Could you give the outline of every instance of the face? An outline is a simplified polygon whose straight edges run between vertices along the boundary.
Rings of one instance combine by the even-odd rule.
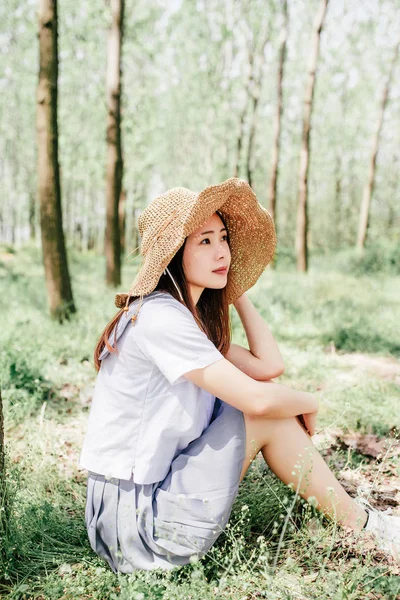
[[[227,239],[227,231],[221,219],[217,213],[214,213],[210,219],[199,228],[187,237],[183,255],[183,266],[185,274],[193,300],[196,304],[204,288],[220,289],[226,286],[231,259],[231,255]],[[219,273],[213,272],[222,267],[226,267],[226,271]]]

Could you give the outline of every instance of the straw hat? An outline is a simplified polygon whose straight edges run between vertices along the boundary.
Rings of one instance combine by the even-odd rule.
[[[125,310],[129,310],[129,299],[133,296],[139,296],[141,300],[155,289],[162,274],[166,269],[172,278],[167,266],[184,242],[185,238],[202,225],[217,211],[221,214],[226,223],[229,235],[231,259],[226,286],[229,305],[255,284],[273,256],[276,244],[276,234],[273,219],[266,209],[259,203],[253,190],[245,180],[232,177],[219,184],[208,186],[199,193],[183,187],[175,187],[154,199],[139,216],[138,224],[141,241],[140,253],[144,258],[136,277],[127,293],[116,294],[115,303],[118,308],[125,306]],[[173,279],[175,286],[180,290]]]

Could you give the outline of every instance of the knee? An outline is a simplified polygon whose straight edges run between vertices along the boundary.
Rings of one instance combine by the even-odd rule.
[[[296,417],[274,418],[274,419],[265,417],[255,416],[249,417],[245,416],[246,427],[247,435],[249,435],[260,442],[260,447],[272,439],[275,435],[282,436],[289,435],[296,427],[300,425]]]

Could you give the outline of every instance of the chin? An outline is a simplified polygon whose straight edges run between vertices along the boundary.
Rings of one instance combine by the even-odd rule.
[[[222,289],[226,287],[227,283],[227,282],[223,283],[219,284],[221,285],[216,285],[216,284],[205,286],[208,287],[210,289]]]
[[[228,282],[228,278],[226,276],[225,278],[221,277],[219,282],[214,280],[214,277],[212,281],[199,281],[193,282],[194,284],[195,285],[201,288],[208,289],[222,289],[226,287]]]

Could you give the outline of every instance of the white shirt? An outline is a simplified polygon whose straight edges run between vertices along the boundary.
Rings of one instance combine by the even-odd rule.
[[[186,379],[182,375],[194,369],[205,367],[224,357],[197,324],[190,310],[166,292],[155,291],[144,297],[135,325],[131,324],[131,316],[135,313],[139,300],[134,301],[120,319],[117,329],[117,353],[111,353],[105,348],[100,356],[101,366],[97,376],[87,430],[79,462],[81,467],[106,476],[129,480],[133,471],[135,482],[144,484],[162,481],[167,474],[173,459],[195,439],[200,436],[210,421],[216,397]],[[110,337],[110,343],[115,346],[114,331]]]

